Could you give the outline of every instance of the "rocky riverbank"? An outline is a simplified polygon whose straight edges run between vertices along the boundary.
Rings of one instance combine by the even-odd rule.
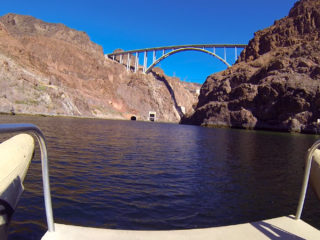
[[[257,32],[242,53],[236,64],[222,72],[209,76],[201,89],[198,103],[195,112],[182,119],[181,123],[209,126],[221,126],[254,129],[267,129],[288,131],[320,133],[320,37],[320,0],[302,0],[297,2],[290,11],[288,16],[275,22],[271,27]]]

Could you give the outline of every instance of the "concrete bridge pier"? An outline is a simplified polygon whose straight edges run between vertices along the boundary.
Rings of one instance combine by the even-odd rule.
[[[147,51],[145,51],[144,54],[144,58],[143,69],[143,73],[145,73],[147,69]]]
[[[127,71],[131,70],[130,69],[130,63],[131,59],[130,54],[129,52],[127,55]]]
[[[156,52],[157,51],[153,50],[153,64],[156,60]]]
[[[135,67],[134,72],[136,73],[138,71],[139,63],[139,54],[140,53],[136,52],[135,59]]]

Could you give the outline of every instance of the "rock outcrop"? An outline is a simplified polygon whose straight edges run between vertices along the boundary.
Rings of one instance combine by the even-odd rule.
[[[91,42],[86,33],[71,29],[62,24],[56,24],[46,23],[33,17],[13,14],[9,14],[0,18],[0,112],[7,113],[22,113],[110,118],[117,119],[129,119],[134,115],[139,120],[147,120],[149,111],[156,111],[158,121],[173,122],[178,122],[181,116],[180,107],[184,106],[188,112],[192,112],[197,99],[195,89],[201,86],[184,83],[178,79],[165,76],[160,70],[155,70],[149,74],[127,72],[125,67],[105,57],[101,46]]]
[[[182,119],[182,123],[246,128],[266,129],[303,132],[319,132],[320,106],[320,0],[301,0],[294,5],[288,16],[275,22],[273,26],[257,32],[246,48],[242,52],[236,64],[222,72],[209,76],[201,89],[198,104],[194,113]]]

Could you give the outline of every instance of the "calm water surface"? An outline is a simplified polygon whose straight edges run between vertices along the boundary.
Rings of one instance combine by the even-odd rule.
[[[241,223],[286,215],[295,213],[303,175],[304,155],[306,151],[319,136],[309,135],[295,135],[284,133],[222,129],[211,129],[193,126],[142,122],[21,116],[0,116],[0,122],[27,122],[36,124],[41,128],[47,139],[50,166],[52,199],[55,222],[69,224],[108,228],[125,229],[180,229],[199,228]],[[40,239],[46,230],[46,224],[42,192],[41,169],[38,148],[25,181],[25,191],[12,221],[9,239]],[[302,218],[316,227],[320,229],[320,203],[315,197],[312,191],[308,191],[306,203]]]

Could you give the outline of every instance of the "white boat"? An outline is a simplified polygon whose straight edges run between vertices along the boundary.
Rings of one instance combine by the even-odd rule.
[[[46,213],[48,230],[42,238],[42,240],[61,240],[65,239],[72,240],[102,239],[106,240],[110,239],[125,240],[148,240],[152,239],[159,240],[167,240],[171,239],[178,240],[182,239],[193,240],[212,239],[216,240],[243,239],[249,240],[268,239],[320,239],[320,231],[300,219],[303,207],[309,179],[309,174],[314,188],[318,196],[320,196],[320,150],[317,150],[320,145],[320,141],[317,141],[308,151],[306,158],[306,165],[304,178],[296,215],[290,215],[277,218],[242,224],[227,226],[198,229],[182,230],[164,230],[158,231],[124,230],[104,229],[60,224],[54,223],[51,202],[48,168],[46,145],[44,137],[41,131],[35,125],[29,124],[6,124],[0,126],[0,132],[32,132],[39,142],[41,152],[42,170]],[[20,156],[23,170],[28,166],[30,160],[33,152],[34,144],[30,144],[30,137],[24,134],[25,140],[21,139],[22,142],[26,141],[32,150],[28,150],[28,157],[26,158],[24,153],[25,147],[19,148],[15,140],[8,140],[13,141],[16,147],[10,148],[12,152],[9,155],[9,148],[5,147],[5,152],[4,156],[0,149],[0,163],[13,156]],[[15,200],[10,200],[2,199],[2,194],[0,204],[5,208],[8,204],[14,210],[22,188],[15,188],[18,190],[11,196],[16,196]],[[9,181],[14,182],[16,178],[7,178],[10,180],[3,180],[8,174],[4,171],[0,171],[0,183]],[[5,239],[6,235],[6,231],[0,232],[0,239]],[[14,173],[23,180],[25,172],[21,175]],[[4,223],[4,230],[8,226],[7,222]],[[311,165],[312,170],[310,175]],[[0,145],[8,143],[5,142]],[[0,228],[2,226],[0,221]],[[1,174],[4,174],[4,178]]]

